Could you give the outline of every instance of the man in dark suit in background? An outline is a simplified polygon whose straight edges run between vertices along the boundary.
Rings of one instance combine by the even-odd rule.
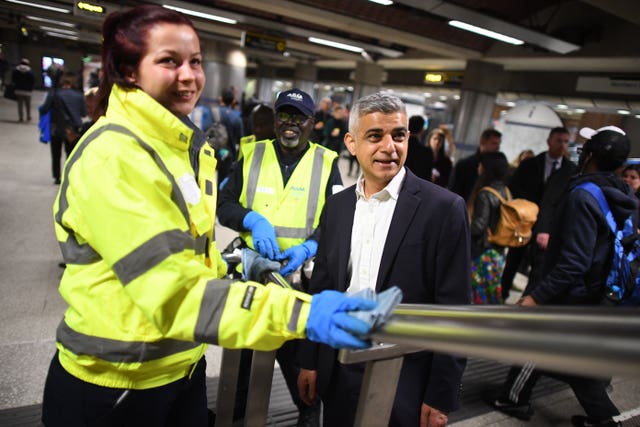
[[[353,186],[330,197],[326,203],[321,220],[322,232],[310,286],[311,294],[326,289],[355,292],[368,287],[379,292],[395,284],[402,289],[404,303],[468,304],[470,292],[469,228],[464,199],[436,185],[418,178],[404,167],[408,141],[407,119],[405,105],[395,96],[378,93],[360,99],[352,109],[345,144],[350,153],[356,155],[362,169],[362,179]],[[445,426],[448,420],[448,413],[458,408],[460,383],[466,362],[464,358],[424,351],[405,356],[389,425],[394,426]],[[362,364],[344,365],[337,362],[335,350],[306,341],[300,354],[301,372],[298,381],[301,398],[310,405],[319,394],[324,404],[324,426],[353,426],[364,367]]]
[[[568,144],[570,137],[569,131],[562,126],[551,129],[547,140],[548,150],[532,158],[525,159],[515,171],[508,184],[514,198],[523,198],[531,201],[539,205],[540,209],[537,221],[534,230],[534,237],[529,245],[519,248],[510,248],[506,260],[501,283],[504,301],[508,298],[516,272],[523,261],[525,255],[529,250],[529,255],[525,261],[533,266],[530,275],[530,282],[538,279],[539,266],[542,265],[544,254],[548,244],[556,207],[560,202],[570,178],[576,171],[576,165],[568,159]]]
[[[423,131],[425,121],[423,117],[419,115],[414,115],[409,118],[408,128],[410,132],[406,162],[406,167],[419,177],[426,180],[431,181],[433,165],[433,154],[431,149],[422,144],[420,136]]]
[[[449,183],[449,189],[462,197],[467,201],[478,178],[479,154],[483,152],[496,152],[500,150],[501,138],[502,134],[498,131],[494,129],[485,129],[481,135],[479,146],[477,152],[470,156],[460,159],[456,164],[451,175]]]

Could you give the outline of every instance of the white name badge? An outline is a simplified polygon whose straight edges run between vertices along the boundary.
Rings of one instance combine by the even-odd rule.
[[[178,178],[177,182],[180,189],[186,202],[192,205],[199,203],[201,197],[201,193],[193,175],[188,173]]]
[[[261,193],[263,193],[271,195],[275,194],[275,189],[270,187],[257,186],[256,191],[256,192]]]

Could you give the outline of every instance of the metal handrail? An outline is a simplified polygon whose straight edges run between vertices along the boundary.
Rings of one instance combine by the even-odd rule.
[[[370,349],[354,351],[341,350],[338,357],[341,363],[367,363],[356,416],[355,426],[366,426],[388,420],[404,354],[425,350],[491,359],[514,364],[532,363],[549,370],[583,375],[604,376],[621,375],[640,376],[640,309],[601,307],[550,307],[480,306],[476,305],[456,306],[401,304],[395,309],[392,317],[382,328],[371,335],[372,340],[378,343]],[[274,353],[255,351],[252,375],[251,388],[255,388],[248,398],[244,426],[263,425],[267,415],[270,386],[269,380],[273,371]],[[229,367],[235,371],[225,372],[224,362],[220,382],[225,378],[224,392],[235,396],[235,380],[238,366],[233,356],[229,358]],[[229,407],[222,411],[226,416],[216,421],[217,426],[231,425]],[[285,287],[286,281],[275,272],[269,279]],[[223,406],[229,405],[228,394]]]
[[[478,357],[512,363],[530,362],[550,370],[579,374],[591,373],[600,376],[623,375],[640,376],[640,310],[623,308],[545,307],[534,307],[530,308],[507,306],[493,307],[471,306],[401,305],[396,308],[393,316],[380,331],[375,332],[371,337],[376,341],[406,345],[436,351]]]

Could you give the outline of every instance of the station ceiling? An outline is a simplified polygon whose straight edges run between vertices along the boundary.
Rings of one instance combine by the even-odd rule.
[[[508,73],[521,79],[540,77],[550,82],[573,76],[572,85],[578,76],[617,79],[629,87],[621,93],[585,93],[585,98],[602,97],[625,103],[635,114],[640,114],[640,2],[633,0],[449,0],[397,0],[386,6],[366,0],[251,0],[133,1],[116,2],[91,1],[86,3],[103,6],[106,13],[144,3],[164,4],[230,19],[232,24],[191,16],[203,37],[240,46],[243,35],[258,38],[264,48],[248,47],[244,49],[251,68],[262,65],[291,70],[299,63],[315,65],[325,76],[343,76],[355,67],[357,61],[375,62],[383,67],[388,77],[388,84],[427,88],[422,80],[427,71],[444,72],[453,77],[464,71],[468,60],[478,60],[501,64]],[[102,16],[81,13],[73,0],[0,0],[0,26],[10,29],[22,26],[38,37],[51,39],[55,28],[76,32],[79,40],[63,42],[99,45]],[[514,45],[482,36],[450,25],[452,20],[474,25],[508,35],[522,41],[521,45]],[[350,45],[361,50],[353,52],[309,42],[309,36]],[[39,8],[24,3],[32,3],[66,9],[70,14]],[[71,28],[35,19],[34,17],[74,24]],[[557,87],[551,87],[550,93],[558,93]],[[534,85],[534,92],[545,92]],[[580,94],[573,93],[573,98],[580,98]],[[443,87],[457,87],[452,83]],[[571,96],[573,89],[564,95]]]

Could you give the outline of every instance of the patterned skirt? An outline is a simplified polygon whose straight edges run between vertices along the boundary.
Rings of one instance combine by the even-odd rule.
[[[472,304],[502,304],[501,278],[504,265],[504,254],[494,249],[487,249],[479,256],[473,259],[471,264],[472,284],[472,294],[471,298]]]

